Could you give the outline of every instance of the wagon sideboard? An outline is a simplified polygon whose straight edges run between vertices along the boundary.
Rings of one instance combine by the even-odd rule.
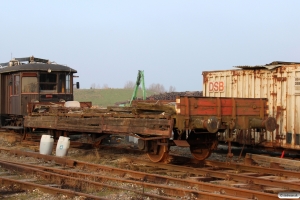
[[[90,114],[86,115],[82,114],[65,114],[59,114],[55,116],[44,115],[44,116],[25,116],[24,127],[38,128],[60,130],[71,132],[91,133],[124,134],[139,134],[147,136],[161,136],[167,138],[171,137],[172,129],[172,120],[167,118],[153,117],[145,116],[145,118],[141,118],[141,117],[118,114],[117,115],[111,114],[98,114],[91,116]]]

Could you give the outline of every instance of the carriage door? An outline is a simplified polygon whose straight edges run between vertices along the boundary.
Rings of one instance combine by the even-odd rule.
[[[11,95],[12,97],[12,87],[13,81],[12,77],[13,77],[12,75],[8,75],[7,77],[6,75],[6,84],[7,88],[5,92],[6,93],[5,96],[5,105],[6,105],[4,110],[5,110],[4,114],[10,114],[12,110]]]
[[[19,115],[20,113],[20,75],[18,74],[14,75],[12,75],[12,76],[9,83],[9,114],[15,114]]]

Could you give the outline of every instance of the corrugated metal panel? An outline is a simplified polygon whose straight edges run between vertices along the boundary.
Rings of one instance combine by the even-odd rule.
[[[269,108],[269,116],[275,117],[279,126],[277,130],[272,133],[269,132],[263,136],[266,141],[262,144],[270,146],[280,146],[293,149],[300,149],[297,135],[300,134],[300,115],[300,65],[282,65],[282,66],[271,70],[267,69],[248,69],[219,71],[203,72],[203,96],[214,97],[231,97],[254,98],[268,98]]]

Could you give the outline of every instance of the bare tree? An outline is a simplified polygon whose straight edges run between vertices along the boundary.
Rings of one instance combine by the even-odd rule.
[[[165,91],[165,89],[163,85],[159,84],[154,84],[154,83],[150,85],[148,89],[149,90],[150,90],[156,93],[164,93]]]
[[[173,86],[170,86],[169,88],[169,92],[175,92],[176,90],[177,89]]]
[[[96,85],[95,83],[92,83],[90,89],[95,89]]]
[[[103,87],[103,89],[109,89],[109,88],[108,84],[104,84]]]
[[[135,84],[133,81],[127,81],[124,86],[124,89],[130,89],[134,88]]]

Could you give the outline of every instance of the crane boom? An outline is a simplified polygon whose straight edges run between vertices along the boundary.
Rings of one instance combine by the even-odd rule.
[[[133,99],[134,101],[137,97],[137,92],[140,85],[142,82],[142,88],[143,100],[147,99],[146,98],[145,82],[144,79],[144,71],[142,70],[138,70],[138,73],[136,83],[135,85],[133,94],[130,101],[130,106],[131,106]]]

